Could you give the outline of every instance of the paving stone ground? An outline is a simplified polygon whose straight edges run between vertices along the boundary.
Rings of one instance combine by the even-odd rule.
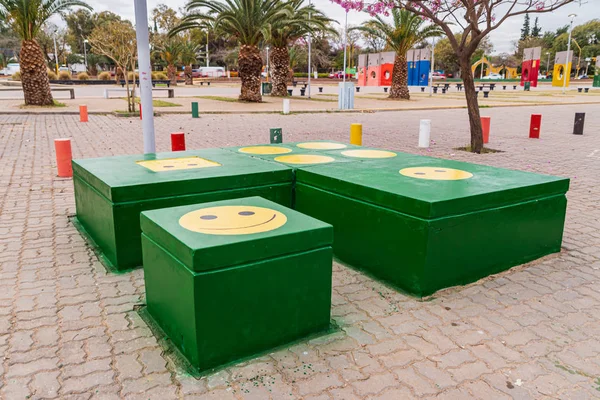
[[[140,120],[91,115],[89,124],[79,124],[77,116],[0,116],[0,350],[4,357],[0,366],[0,399],[291,399],[322,400],[439,398],[444,399],[577,399],[600,398],[600,116],[595,105],[483,109],[492,119],[491,147],[505,152],[478,156],[452,149],[468,142],[466,111],[462,110],[386,112],[345,115],[212,115],[194,121],[188,116],[161,117],[156,120],[158,150],[168,150],[170,131],[186,131],[188,148],[254,144],[267,141],[269,127],[283,127],[285,141],[316,139],[346,140],[351,122],[363,122],[365,145],[571,177],[563,252],[467,286],[443,290],[425,302],[399,293],[351,269],[335,263],[332,316],[341,329],[332,335],[304,342],[197,380],[189,375],[171,361],[134,308],[144,302],[143,270],[117,275],[107,272],[67,218],[75,213],[72,180],[55,178],[53,138],[72,137],[75,158],[137,153],[142,148]],[[432,147],[429,151],[416,149],[419,118],[432,118]],[[543,113],[541,140],[528,140],[528,120],[531,112]],[[571,135],[575,111],[587,112],[585,136]]]

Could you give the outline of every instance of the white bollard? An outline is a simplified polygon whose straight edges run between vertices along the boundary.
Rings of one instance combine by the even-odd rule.
[[[286,115],[290,113],[290,100],[288,99],[283,99],[283,114]]]
[[[418,147],[421,148],[428,148],[430,143],[431,120],[420,120],[420,125],[419,136]]]

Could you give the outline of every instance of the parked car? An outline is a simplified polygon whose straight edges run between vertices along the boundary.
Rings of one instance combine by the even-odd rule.
[[[329,78],[332,79],[343,79],[344,77],[344,72],[342,71],[339,71],[329,74]],[[346,73],[346,79],[352,79],[353,77],[353,75],[348,73]]]
[[[589,76],[585,74],[583,74],[581,75],[576,79],[589,79]]]
[[[0,72],[1,75],[5,75],[10,76],[16,73],[16,72],[20,72],[20,64],[18,63],[8,63],[6,67],[7,68],[2,69]]]
[[[480,79],[485,80],[499,80],[503,79],[502,75],[495,73],[490,73],[490,74]]]
[[[226,72],[224,68],[222,67],[201,67],[197,70],[199,71],[199,76],[197,77],[206,77],[215,78],[224,77],[226,76]]]
[[[433,74],[432,75],[434,80],[445,80],[446,78],[446,76],[442,73],[437,72],[433,72]]]

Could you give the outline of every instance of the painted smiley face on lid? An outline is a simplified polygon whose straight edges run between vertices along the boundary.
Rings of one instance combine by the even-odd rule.
[[[461,180],[473,178],[473,174],[466,171],[456,169],[440,167],[414,167],[412,168],[406,168],[399,171],[401,175],[413,178],[429,180]]]
[[[324,150],[329,150],[342,149],[348,147],[344,144],[331,142],[304,142],[306,143],[301,143],[297,144],[297,147],[305,149]]]
[[[336,160],[332,157],[319,155],[303,154],[299,154],[295,155],[288,155],[276,157],[274,161],[290,164],[320,164],[332,162]]]
[[[276,229],[284,225],[287,221],[287,217],[282,212],[267,208],[252,206],[219,206],[204,208],[190,212],[182,216],[179,220],[179,224],[186,229],[195,232],[213,235],[242,235],[266,232]]]
[[[275,146],[252,146],[248,147],[240,148],[238,151],[242,153],[248,154],[271,155],[280,154],[284,154],[292,152],[292,150],[288,148]]]

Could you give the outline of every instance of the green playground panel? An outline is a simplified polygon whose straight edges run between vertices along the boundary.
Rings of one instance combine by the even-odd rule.
[[[330,225],[262,198],[252,197],[142,212],[141,219],[145,285],[148,313],[195,368],[201,373],[328,329],[330,323],[333,229]],[[221,226],[222,231],[235,230],[224,236],[220,231],[205,231],[201,229],[207,222],[196,213],[209,209],[205,214],[213,218],[207,223],[224,218],[227,229]],[[280,220],[282,214],[287,220],[261,232],[238,234],[237,229],[245,224],[254,229],[265,224],[244,218],[257,218],[269,225]],[[250,217],[244,215],[246,209],[256,211],[255,206],[267,211],[266,217],[258,212]],[[231,219],[223,216],[225,209],[237,206]],[[182,227],[185,217],[195,231]]]
[[[140,155],[74,160],[73,165],[77,221],[86,235],[99,248],[102,258],[112,269],[125,270],[141,266],[142,260],[139,218],[140,211],[257,195],[288,206],[292,204],[292,193],[293,177],[291,168],[240,155],[221,149],[209,149],[196,151],[161,153],[149,156]]]
[[[295,206],[297,210],[334,225],[334,253],[342,260],[417,296],[426,296],[442,288],[464,284],[560,250],[566,209],[566,192],[570,183],[568,179],[400,153],[396,157],[375,162],[343,163],[296,171]],[[472,177],[456,180],[423,180],[429,174],[441,174],[445,177]],[[402,169],[410,176],[399,174]]]

